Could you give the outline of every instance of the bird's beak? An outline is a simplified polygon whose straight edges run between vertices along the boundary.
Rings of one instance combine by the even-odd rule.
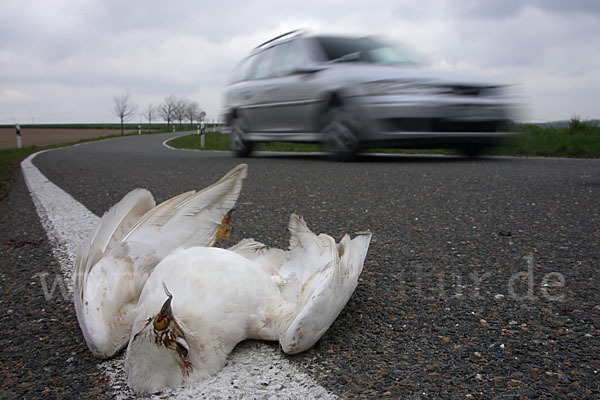
[[[169,325],[170,321],[172,318],[172,312],[171,305],[172,295],[169,295],[167,299],[161,308],[160,312],[155,317],[153,323],[155,329],[159,331],[166,329]]]

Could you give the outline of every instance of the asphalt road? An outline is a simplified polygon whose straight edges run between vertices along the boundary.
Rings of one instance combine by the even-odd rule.
[[[339,318],[312,350],[286,359],[305,371],[330,392],[346,397],[389,398],[451,397],[456,398],[523,398],[600,397],[600,160],[497,158],[471,159],[437,156],[368,156],[355,163],[335,163],[314,155],[261,155],[240,161],[225,152],[176,151],[162,147],[163,134],[103,141],[44,153],[35,158],[34,163],[49,179],[99,216],[132,188],[148,188],[159,202],[186,190],[204,188],[241,161],[249,164],[249,172],[234,215],[234,233],[229,240],[230,245],[247,236],[277,247],[287,246],[287,223],[290,212],[302,215],[314,232],[326,232],[338,240],[347,232],[372,230],[373,239],[358,288]],[[3,223],[4,248],[12,261],[33,268],[54,263],[43,239],[21,181],[1,204],[4,214],[23,206],[27,227],[12,229],[8,220]],[[83,369],[93,367],[75,325],[69,349]],[[11,368],[19,366],[13,354],[2,368],[7,389],[19,383]],[[93,393],[107,383],[92,373],[76,390]],[[2,323],[15,324],[14,333],[27,326],[15,316],[3,316]],[[4,313],[18,301],[12,298],[1,303]],[[27,347],[27,341],[16,339],[4,345]],[[35,257],[13,253],[28,250],[44,253]],[[3,270],[4,286],[11,276]]]

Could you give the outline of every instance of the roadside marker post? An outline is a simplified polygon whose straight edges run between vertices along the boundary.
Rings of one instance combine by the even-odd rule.
[[[200,134],[201,132],[201,148],[204,148],[205,146],[205,127],[203,119],[201,122]]]
[[[201,143],[201,148],[203,149],[205,146],[205,118],[206,114],[203,110],[200,115],[200,123]]]
[[[19,149],[22,148],[21,131],[20,125],[17,122],[16,124],[16,129],[17,145]]]

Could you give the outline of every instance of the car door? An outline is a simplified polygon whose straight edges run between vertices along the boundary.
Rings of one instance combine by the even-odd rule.
[[[300,67],[308,64],[308,58],[304,48],[299,40],[293,40],[277,45],[272,59],[273,63],[269,84],[265,87],[270,103],[270,131],[283,134],[313,131],[313,123],[318,105],[319,82],[315,73],[301,71]]]
[[[256,55],[256,60],[251,68],[250,79],[244,88],[245,104],[243,113],[250,131],[278,135],[282,135],[312,131],[318,104],[316,99],[319,91],[319,84],[315,73],[299,71],[299,67],[307,63],[307,56],[301,44],[295,40],[274,45]]]
[[[235,68],[230,78],[230,80],[224,94],[224,106],[227,112],[231,110],[235,110],[240,112],[244,118],[246,118],[245,107],[250,103],[251,99],[249,88],[250,84],[249,79],[251,68],[255,60],[255,56],[250,56],[247,58],[242,60]]]
[[[270,77],[271,58],[273,53],[268,49],[254,55],[249,69],[247,78],[239,92],[239,97],[243,100],[240,109],[241,113],[244,119],[248,130],[254,132],[264,132],[270,130],[269,112],[270,104],[270,100],[267,95],[268,81]]]

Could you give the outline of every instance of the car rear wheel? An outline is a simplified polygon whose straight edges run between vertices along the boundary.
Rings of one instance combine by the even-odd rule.
[[[357,124],[355,118],[347,107],[342,106],[331,109],[327,114],[323,131],[324,139],[324,143],[327,150],[334,159],[342,161],[348,161],[355,158],[359,150],[359,142],[356,136]]]
[[[239,157],[246,157],[250,155],[253,147],[253,143],[247,140],[244,122],[242,118],[234,118],[231,124],[231,129],[229,141],[230,141],[230,149]]]

